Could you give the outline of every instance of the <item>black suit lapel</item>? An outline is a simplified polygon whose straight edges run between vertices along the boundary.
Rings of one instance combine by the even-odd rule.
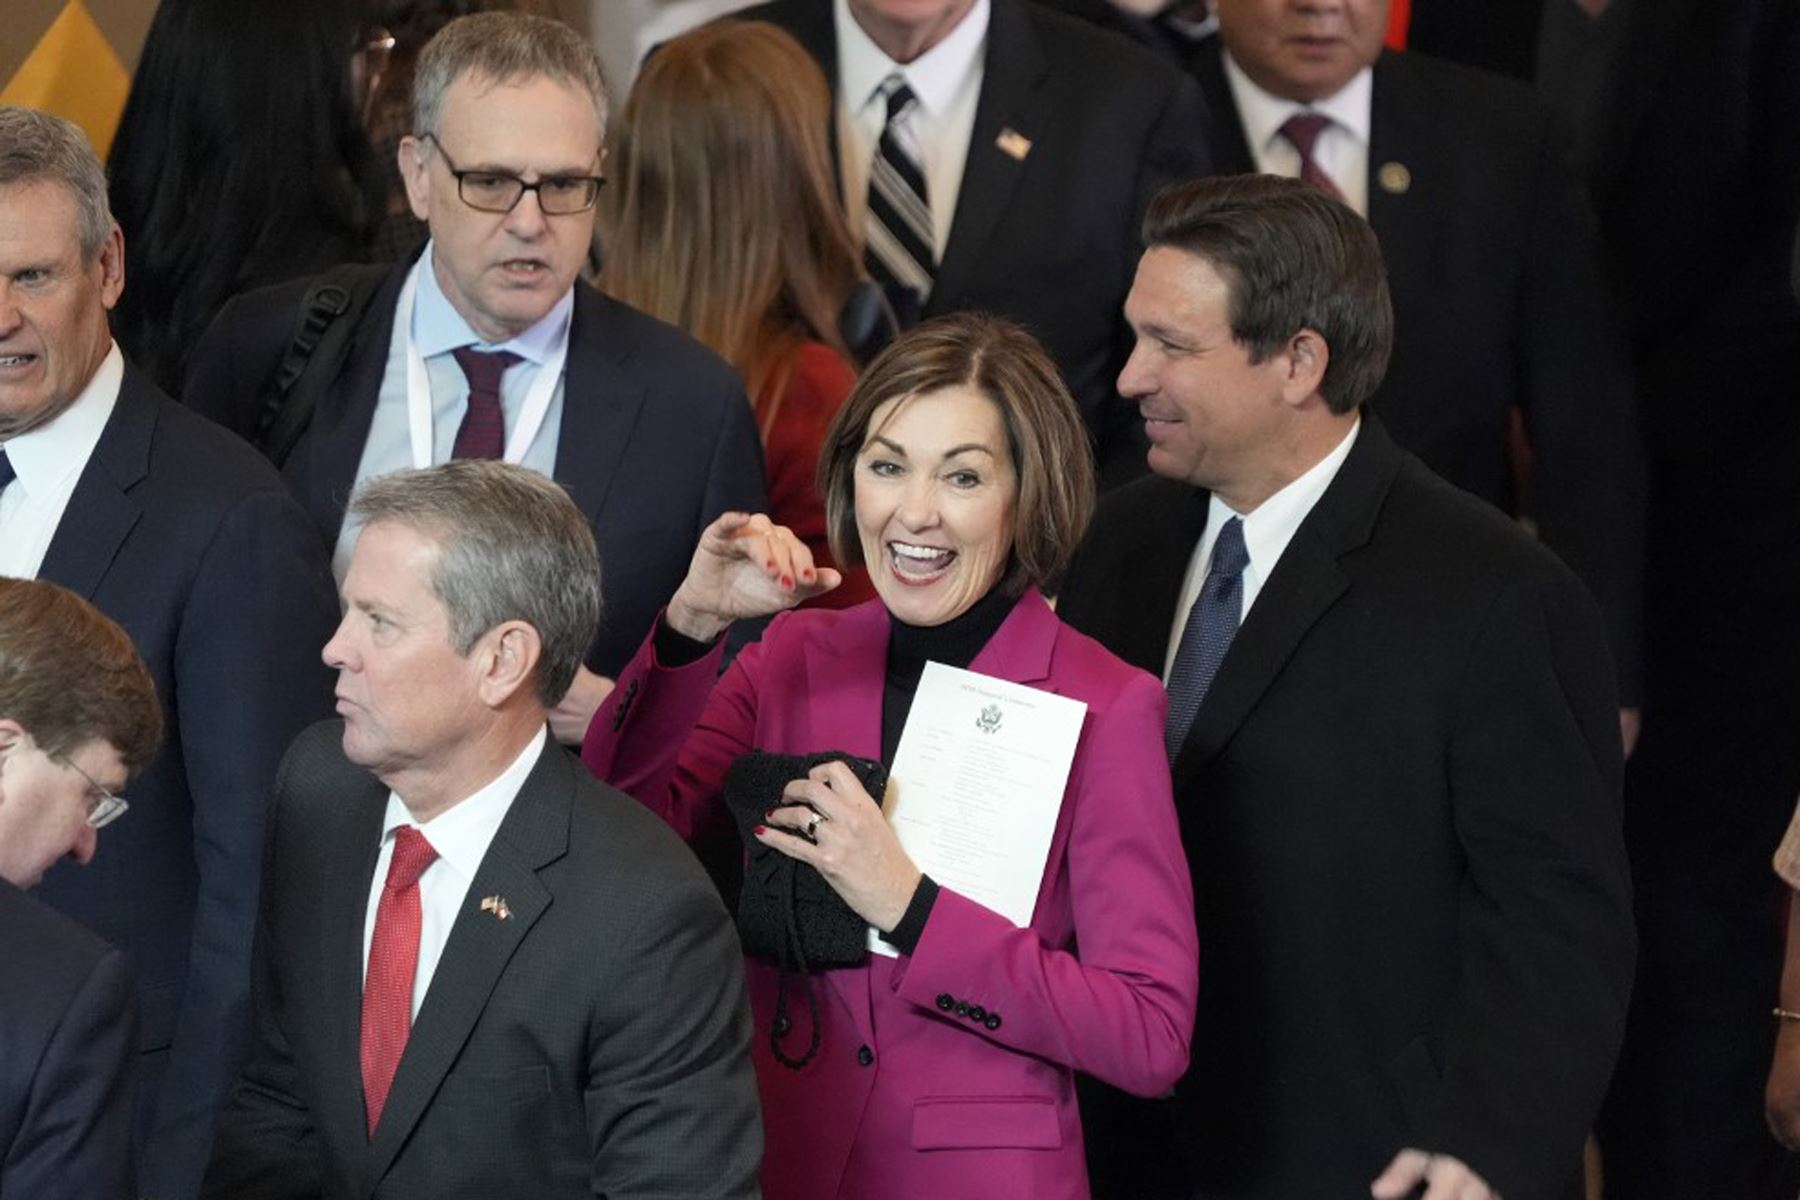
[[[927,316],[953,308],[974,272],[999,220],[1006,213],[1031,153],[1028,148],[1023,158],[1001,147],[1001,135],[1009,130],[1031,144],[1057,134],[1043,115],[1043,93],[1049,68],[1022,0],[992,0],[983,79],[949,237],[926,310]],[[1025,143],[1007,137],[1006,144],[1016,149]]]
[[[1455,200],[1445,193],[1453,181],[1447,177],[1459,154],[1458,148],[1442,146],[1434,117],[1443,101],[1418,78],[1404,57],[1384,52],[1373,68],[1369,150],[1368,219],[1379,240],[1391,279],[1415,281],[1414,291],[1429,285],[1442,214],[1454,211]]]
[[[1114,566],[1137,602],[1116,609],[1122,619],[1116,629],[1095,635],[1124,660],[1162,678],[1167,659],[1175,615],[1195,548],[1206,528],[1210,494],[1184,484],[1160,479],[1144,486],[1147,490],[1141,528],[1145,539]]]
[[[156,429],[159,395],[150,382],[128,363],[117,401],[56,529],[39,570],[39,577],[59,584],[91,600],[122,544],[143,513],[128,492],[148,475],[151,443]]]
[[[546,747],[507,814],[468,891],[411,1032],[370,1150],[370,1183],[377,1183],[390,1167],[460,1053],[512,955],[551,902],[552,897],[535,872],[566,853],[573,794],[572,759],[552,740]],[[507,916],[481,908],[483,899],[504,897]]]
[[[283,474],[322,533],[328,549],[336,542],[372,423],[386,369],[399,295],[412,264],[407,262],[395,270],[374,295],[350,345],[333,386],[322,395],[307,434],[284,465]]]
[[[1243,128],[1242,120],[1223,67],[1223,46],[1216,34],[1199,42],[1190,61],[1191,70],[1199,85],[1206,101],[1210,123],[1208,135],[1215,172],[1222,175],[1255,173],[1257,168]]]
[[[1358,439],[1338,474],[1295,534],[1231,644],[1208,691],[1173,767],[1177,794],[1193,785],[1194,776],[1224,748],[1313,626],[1351,585],[1338,560],[1367,542],[1402,456],[1379,423],[1366,412]]]
[[[565,378],[563,404],[554,478],[565,486],[591,525],[597,520],[645,399],[645,387],[640,377],[624,369],[637,347],[623,342],[626,335],[612,316],[616,302],[602,296],[586,285],[577,282]]]

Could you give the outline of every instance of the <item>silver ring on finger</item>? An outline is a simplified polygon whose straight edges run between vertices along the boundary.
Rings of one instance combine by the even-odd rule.
[[[821,813],[814,812],[809,818],[804,828],[807,838],[816,840],[817,829],[824,819]]]

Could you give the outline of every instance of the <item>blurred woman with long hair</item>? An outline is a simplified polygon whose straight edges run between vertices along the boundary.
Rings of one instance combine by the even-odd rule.
[[[789,35],[769,24],[722,20],[661,46],[646,62],[614,130],[601,216],[602,288],[623,301],[678,326],[720,354],[744,376],[764,442],[771,517],[794,530],[821,563],[830,564],[824,513],[815,478],[821,441],[856,377],[839,325],[847,301],[865,277],[836,192],[826,132],[832,113],[829,86],[817,65]],[[822,602],[845,607],[871,596],[865,572],[857,571]]]
[[[379,204],[357,95],[381,46],[349,0],[162,0],[156,11],[108,162],[113,210],[126,235],[126,291],[113,317],[114,332],[129,355],[167,390],[179,395],[190,350],[225,301],[243,291],[315,272],[360,256]]]

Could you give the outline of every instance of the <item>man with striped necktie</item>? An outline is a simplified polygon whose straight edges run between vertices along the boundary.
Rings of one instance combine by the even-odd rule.
[[[1137,225],[1150,195],[1163,183],[1208,173],[1203,108],[1193,84],[1154,53],[1027,0],[772,0],[737,15],[777,24],[795,37],[821,65],[838,98],[835,133],[844,198],[852,226],[863,233],[870,273],[883,284],[903,325],[950,311],[983,308],[1028,325],[1056,358],[1093,434],[1105,484],[1141,475],[1143,442],[1133,411],[1113,387],[1130,341],[1118,317],[1138,250]]]

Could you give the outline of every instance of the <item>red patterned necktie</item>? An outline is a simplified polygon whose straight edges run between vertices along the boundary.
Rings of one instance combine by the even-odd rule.
[[[1330,118],[1318,113],[1297,113],[1286,120],[1277,133],[1291,143],[1299,153],[1301,168],[1299,178],[1336,199],[1343,201],[1343,194],[1336,184],[1314,159],[1313,152],[1318,138],[1325,128],[1332,123]]]
[[[462,347],[451,352],[469,382],[468,406],[454,442],[452,458],[500,459],[504,453],[505,424],[500,395],[501,380],[506,370],[521,359],[511,352],[483,352],[470,347]]]
[[[409,1034],[422,919],[419,877],[439,855],[416,828],[404,825],[397,830],[389,870],[380,897],[365,978],[361,1022],[360,1059],[369,1135],[373,1137]]]

